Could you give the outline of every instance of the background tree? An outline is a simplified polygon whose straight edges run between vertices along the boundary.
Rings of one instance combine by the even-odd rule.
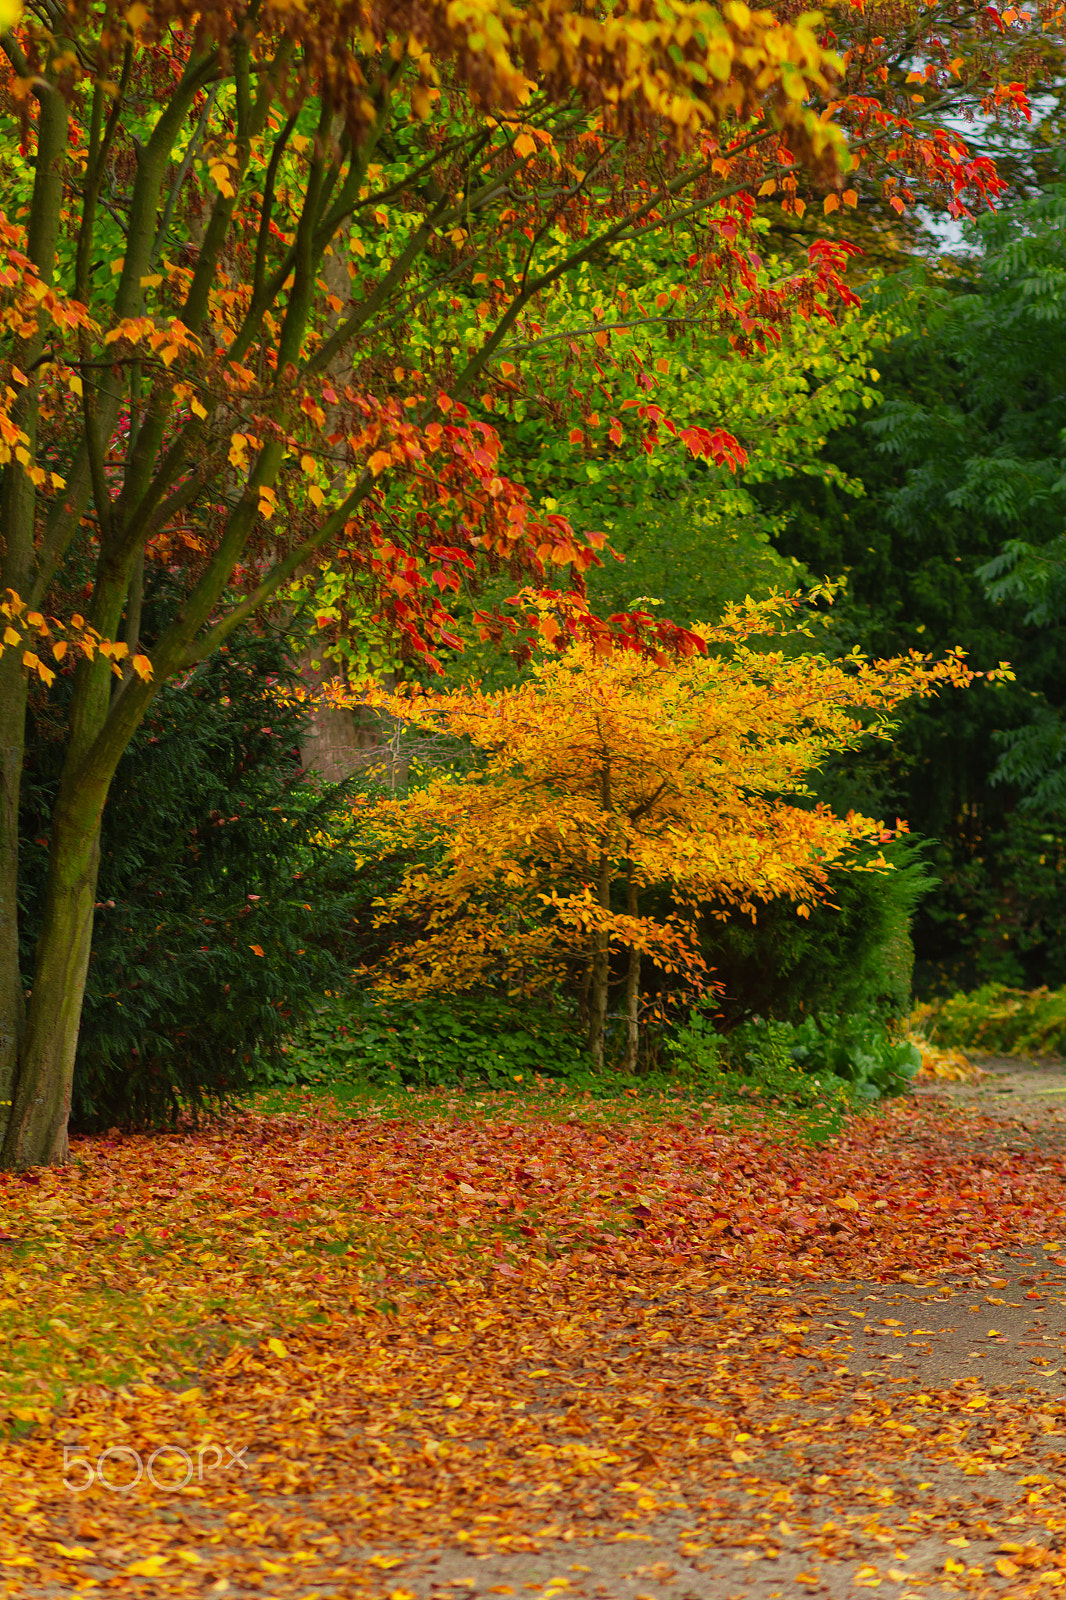
[[[838,637],[878,652],[961,643],[977,667],[1008,658],[1017,681],[979,686],[971,696],[919,705],[905,712],[898,738],[884,759],[839,773],[826,798],[899,812],[933,843],[928,854],[943,883],[917,914],[916,930],[921,984],[1061,983],[1066,976],[1061,880],[1064,846],[1055,786],[1061,747],[1062,646],[1058,556],[1063,522],[1063,400],[1054,376],[1063,361],[1061,195],[1054,187],[1044,196],[987,217],[971,232],[969,264],[938,283],[925,274],[908,303],[897,295],[898,336],[880,359],[884,402],[866,423],[832,437],[827,452],[845,472],[865,480],[866,497],[846,503],[831,484],[793,483],[766,491],[770,508],[787,521],[778,546],[832,572],[849,568],[849,597],[835,608]]]

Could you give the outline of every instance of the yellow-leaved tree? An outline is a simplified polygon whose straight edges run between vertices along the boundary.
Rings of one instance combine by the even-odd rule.
[[[807,782],[830,753],[849,750],[866,737],[891,735],[891,712],[902,700],[976,677],[955,652],[939,663],[916,654],[872,663],[856,651],[842,659],[780,648],[784,617],[800,602],[777,598],[730,609],[719,624],[699,630],[707,651],[658,661],[637,653],[599,653],[589,640],[534,661],[528,683],[486,696],[474,688],[427,698],[375,696],[375,703],[412,723],[437,727],[468,742],[476,759],[440,773],[406,797],[364,802],[392,835],[437,846],[436,863],[411,865],[395,893],[381,904],[380,924],[414,921],[421,935],[398,942],[374,975],[381,990],[412,996],[504,983],[512,993],[535,991],[576,968],[580,972],[589,1052],[602,1065],[613,952],[628,951],[625,975],[626,1067],[636,1064],[642,956],[701,987],[707,980],[694,925],[699,911],[725,916],[732,907],[756,917],[758,904],[786,895],[804,917],[826,893],[829,867],[890,871],[887,861],[856,846],[892,837],[881,821],[851,812],[842,818],[814,800]],[[653,890],[667,891],[671,912],[659,917],[641,913]]]

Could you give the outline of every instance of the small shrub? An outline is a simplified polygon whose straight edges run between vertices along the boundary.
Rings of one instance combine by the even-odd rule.
[[[313,791],[305,785],[298,748],[304,713],[278,703],[272,687],[292,676],[282,637],[264,631],[243,634],[180,682],[165,684],[120,764],[104,818],[97,908],[74,1078],[71,1125],[79,1131],[164,1125],[197,1108],[215,1106],[247,1089],[271,1062],[283,1065],[282,1043],[321,1000],[323,990],[341,983],[371,946],[370,901],[388,885],[388,851],[364,862],[356,839],[330,837],[349,815],[343,786]],[[23,793],[23,889],[26,974],[42,906],[47,844],[45,829],[58,775],[57,742],[46,722],[32,725],[27,778]],[[61,713],[62,700],[52,701],[41,716]]]
[[[944,1001],[935,1001],[917,1008],[913,1021],[924,1028],[935,1043],[1002,1054],[1066,1053],[1066,989],[1052,990],[1045,988],[1028,991],[990,983],[968,993],[957,993]]]
[[[790,1051],[794,1061],[807,1073],[830,1074],[852,1086],[852,1098],[860,1105],[904,1093],[921,1068],[921,1053],[912,1042],[891,1038],[885,1029],[871,1024],[868,1019],[852,1017],[830,1027],[811,1017],[795,1029]]]
[[[791,1025],[755,1019],[724,1035],[716,1032],[705,1013],[697,1009],[666,1047],[678,1080],[727,1105],[753,1104],[805,1111],[820,1107],[838,1115],[848,1101],[848,1091],[828,1074],[818,1075],[807,1072],[792,1056],[793,1029]]]
[[[754,1017],[726,1034],[716,1032],[706,1013],[698,1008],[666,1048],[680,1073],[696,1074],[707,1093],[728,1102],[750,1100],[804,1109],[819,1105],[839,1110],[850,1102],[861,1106],[904,1091],[921,1066],[921,1054],[910,1042],[893,1040],[883,1027],[862,1018],[846,1018],[831,1026],[808,1017],[800,1026]]]
[[[284,1061],[260,1081],[274,1083],[357,1081],[366,1085],[442,1088],[476,1084],[507,1089],[537,1076],[569,1080],[588,1074],[589,1058],[572,1025],[544,1007],[514,1006],[493,996],[458,996],[411,1001],[381,1000],[351,990],[329,996],[315,1018],[287,1043]]]

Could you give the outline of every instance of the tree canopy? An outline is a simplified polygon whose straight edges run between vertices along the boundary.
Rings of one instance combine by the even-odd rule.
[[[939,683],[966,684],[973,676],[957,657],[936,665],[919,656],[872,664],[856,653],[837,663],[811,651],[787,656],[774,647],[781,601],[730,608],[719,624],[696,629],[708,651],[666,664],[628,653],[599,654],[587,641],[534,663],[531,681],[487,696],[471,689],[428,699],[387,698],[395,714],[466,739],[478,758],[471,771],[435,776],[404,799],[379,802],[370,809],[376,826],[441,850],[440,860],[409,867],[381,916],[413,919],[422,936],[404,935],[386,964],[382,981],[409,995],[500,981],[516,992],[542,989],[576,966],[587,1001],[590,1051],[602,1063],[612,945],[630,950],[627,990],[631,1066],[635,1063],[641,953],[703,986],[702,964],[692,922],[701,906],[724,918],[733,906],[755,918],[758,904],[787,896],[804,917],[826,892],[830,866],[858,864],[856,844],[891,839],[882,821],[850,812],[844,818],[813,802],[807,781],[831,752],[852,749],[873,732],[885,734],[890,710],[910,694],[930,694]],[[641,896],[658,888],[669,896],[670,913],[641,914]],[[882,855],[863,868],[890,870]]]

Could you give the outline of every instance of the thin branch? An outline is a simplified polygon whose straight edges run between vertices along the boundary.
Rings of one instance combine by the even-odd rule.
[[[178,198],[187,178],[198,148],[203,140],[218,93],[218,85],[213,85],[208,91],[206,101],[197,125],[187,147],[176,177],[171,187],[149,259],[150,266],[154,266],[162,248],[176,209]]]

